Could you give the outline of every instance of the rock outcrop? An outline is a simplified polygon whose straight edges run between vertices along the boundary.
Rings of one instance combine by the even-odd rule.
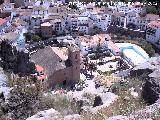
[[[52,108],[44,111],[41,111],[34,115],[26,119],[27,120],[62,120],[62,117],[59,112]]]
[[[61,115],[61,113],[52,108],[44,111],[41,111],[34,115],[26,119],[27,120],[82,120],[82,116],[78,114],[73,114],[65,116]]]
[[[120,115],[107,118],[104,120],[152,120],[154,119],[159,120],[159,118],[158,114],[155,113],[158,112],[160,109],[160,99],[156,101],[157,102],[153,104],[145,107],[145,108],[142,109],[134,112],[134,113],[131,114],[126,116]]]
[[[133,68],[130,74],[132,76],[141,76],[142,78],[145,82],[144,86],[143,87],[142,96],[144,99],[145,100],[150,104],[151,104],[155,103],[156,99],[157,101],[160,95],[160,57],[154,57],[152,58],[151,58],[146,62],[140,65],[135,67],[136,68]]]

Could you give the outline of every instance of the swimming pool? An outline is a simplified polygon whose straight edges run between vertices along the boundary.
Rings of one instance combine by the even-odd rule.
[[[138,64],[146,62],[149,57],[147,53],[140,47],[134,44],[128,43],[116,43],[116,44],[121,50],[121,51],[126,59],[127,59],[128,62],[134,64],[134,65],[138,65]]]

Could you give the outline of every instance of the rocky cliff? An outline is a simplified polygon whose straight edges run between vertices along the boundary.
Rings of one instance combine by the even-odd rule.
[[[155,57],[151,58],[146,62],[138,66],[137,66],[131,70],[131,76],[141,76],[142,78],[145,82],[143,86],[142,96],[146,102],[147,101],[150,105],[151,104],[155,103],[158,99],[160,94],[160,57]]]

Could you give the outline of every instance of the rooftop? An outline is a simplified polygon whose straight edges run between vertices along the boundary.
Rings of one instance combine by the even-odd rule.
[[[159,16],[160,15],[153,14],[146,14],[146,18],[157,18],[158,20]]]
[[[7,21],[5,19],[0,18],[0,25],[2,25]]]
[[[102,44],[106,43],[105,39],[100,38],[98,35],[93,35],[95,36],[81,36],[79,37],[81,42],[84,43],[88,44],[90,46],[95,45]]]
[[[61,69],[67,68],[66,67],[64,60],[63,62],[62,59],[53,51],[52,47],[48,46],[49,47],[46,47],[43,49],[38,50],[37,52],[31,55],[31,61],[32,59],[35,63],[36,64],[40,65],[41,66],[45,69],[45,73],[48,77],[52,75],[53,75],[53,73]]]
[[[120,52],[120,48],[114,43],[110,40],[108,41],[107,42],[107,43],[114,51],[119,53]]]
[[[10,33],[5,33],[1,35],[1,39],[11,41],[17,39],[19,35],[17,34],[19,33],[12,32],[8,32]]]
[[[43,67],[39,65],[35,65],[36,69],[37,72],[41,72],[45,70],[44,69]]]
[[[68,58],[68,48],[66,47],[52,47],[52,50],[63,60],[67,60]]]
[[[52,25],[48,22],[44,22],[46,23],[42,23],[41,26],[50,26]]]
[[[147,24],[150,26],[153,26],[160,27],[160,21],[153,21]]]

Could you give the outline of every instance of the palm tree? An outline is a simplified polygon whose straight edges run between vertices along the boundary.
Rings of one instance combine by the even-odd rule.
[[[101,48],[101,44],[100,46],[101,39],[99,39],[98,44],[96,50],[96,58],[99,58],[100,56]]]
[[[86,56],[83,61],[84,62],[85,70],[86,71],[88,64],[88,57]]]
[[[96,65],[92,62],[91,62],[88,67],[89,67],[89,69],[91,73],[91,77],[92,79],[93,71],[97,70],[96,69]]]

